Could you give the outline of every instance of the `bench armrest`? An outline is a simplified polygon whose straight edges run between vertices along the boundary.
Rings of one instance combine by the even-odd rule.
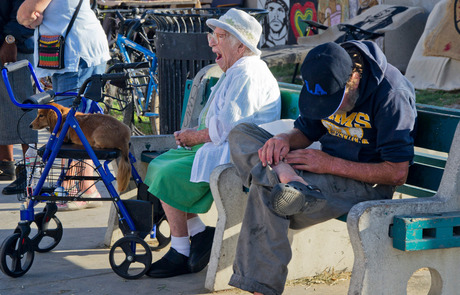
[[[138,136],[131,136],[131,142],[130,151],[136,160],[134,164],[135,168],[143,180],[144,179],[147,171],[146,165],[143,165],[141,159],[141,155],[143,151],[157,151],[161,152],[166,151],[173,148],[177,148],[176,141],[175,143],[174,135],[170,134],[165,135],[160,135]]]

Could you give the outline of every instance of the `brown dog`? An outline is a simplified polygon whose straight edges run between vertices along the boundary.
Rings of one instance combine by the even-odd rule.
[[[131,166],[129,160],[129,144],[131,131],[129,127],[111,116],[102,114],[84,114],[77,111],[76,118],[86,138],[91,146],[95,148],[107,148],[111,149],[115,148],[121,151],[117,176],[118,191],[121,192],[127,188],[131,174]],[[49,127],[52,133],[57,122],[57,115],[52,109],[39,109],[36,117],[29,127],[35,130],[37,130]],[[75,144],[82,145],[82,142],[73,128],[69,128],[66,138],[66,142],[70,142]],[[59,109],[63,117],[62,121],[63,123],[70,109],[55,103],[49,103]]]

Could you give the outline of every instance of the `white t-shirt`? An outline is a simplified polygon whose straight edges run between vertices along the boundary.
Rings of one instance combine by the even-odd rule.
[[[60,70],[53,70],[43,69],[36,67],[38,60],[37,46],[35,46],[34,55],[34,65],[36,69],[36,73],[38,77],[49,76],[55,73],[77,72],[80,58],[86,61],[88,67],[97,66],[110,59],[109,49],[106,35],[99,21],[90,6],[90,1],[83,0],[80,10],[70,31],[66,38],[65,53],[65,68]],[[38,33],[38,29],[41,35],[65,35],[67,27],[80,0],[52,0],[49,5],[45,10],[42,24],[35,31],[34,40],[37,45]]]

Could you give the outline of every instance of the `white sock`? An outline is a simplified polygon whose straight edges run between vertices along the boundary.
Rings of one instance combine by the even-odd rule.
[[[198,216],[187,220],[187,224],[189,236],[191,236],[191,237],[199,233],[204,231],[206,227],[205,225]]]
[[[171,247],[175,249],[178,253],[182,254],[185,256],[189,257],[190,253],[190,243],[189,236],[183,237],[179,237],[171,236]]]

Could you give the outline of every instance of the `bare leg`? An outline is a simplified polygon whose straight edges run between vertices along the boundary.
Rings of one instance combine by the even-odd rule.
[[[0,145],[0,161],[13,161],[13,145]]]
[[[198,214],[192,213],[187,213],[187,220],[192,219],[190,218],[198,217]]]
[[[164,210],[170,227],[171,237],[171,247],[167,253],[160,259],[152,264],[149,271],[146,274],[151,277],[160,278],[172,277],[190,272],[188,265],[188,261],[190,254],[190,244],[187,225],[187,213],[179,210],[161,201]]]
[[[307,184],[303,178],[298,175],[292,167],[292,166],[288,164],[283,162],[279,162],[279,164],[275,166],[271,166],[277,175],[281,183],[285,183],[286,184],[292,181],[297,181],[307,185]]]
[[[81,182],[80,187],[80,191],[85,191],[86,194],[90,194],[96,192],[97,190],[95,186],[93,185],[94,183],[94,181],[90,180],[85,180]],[[93,168],[86,162],[85,162],[82,164],[84,169],[83,168],[82,176],[93,176],[94,174]]]
[[[161,201],[164,210],[167,217],[170,228],[171,234],[171,236],[180,237],[184,237],[188,236],[187,223],[187,213],[179,210]]]

